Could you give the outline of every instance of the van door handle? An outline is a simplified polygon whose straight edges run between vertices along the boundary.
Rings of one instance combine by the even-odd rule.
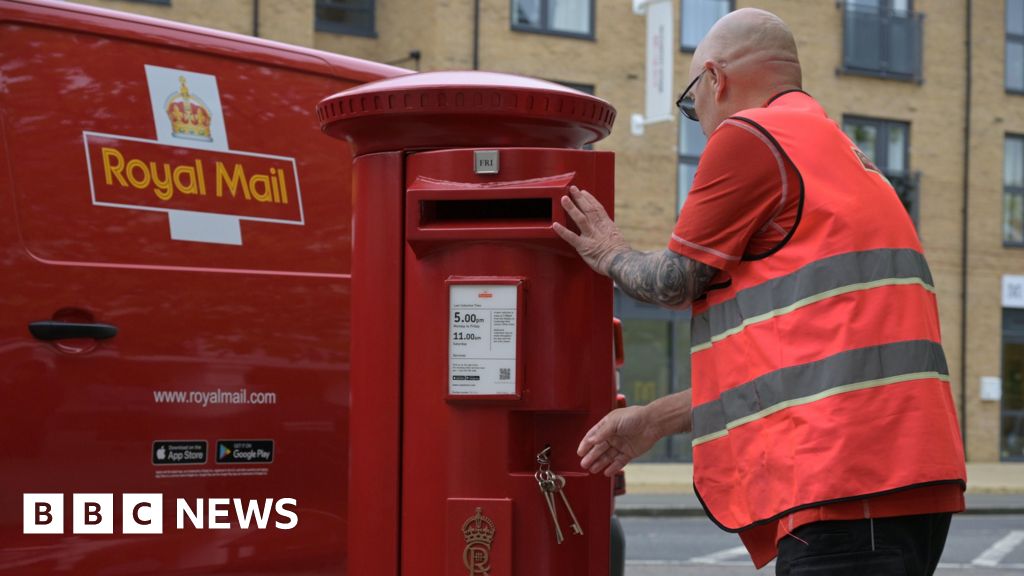
[[[47,341],[70,339],[94,339],[99,340],[108,339],[116,336],[118,329],[115,325],[96,323],[77,323],[54,321],[38,321],[29,323],[29,330],[36,339]]]

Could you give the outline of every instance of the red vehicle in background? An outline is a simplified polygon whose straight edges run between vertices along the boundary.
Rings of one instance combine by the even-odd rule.
[[[186,25],[64,3],[0,0],[0,467],[0,574],[105,573],[132,574],[223,572],[321,574],[345,571],[346,510],[351,218],[351,154],[346,143],[323,137],[313,111],[319,99],[361,83],[408,73],[398,68]],[[163,494],[163,535],[126,535],[124,494]],[[57,495],[63,505],[63,523],[48,517],[61,534],[24,534],[32,494]],[[91,512],[112,523],[110,534],[87,534],[76,526],[74,494],[111,495],[112,509],[100,497]],[[134,509],[136,520],[151,520],[153,509]],[[180,518],[179,499],[199,518]]]

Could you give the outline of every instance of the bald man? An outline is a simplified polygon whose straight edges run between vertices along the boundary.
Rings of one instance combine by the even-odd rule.
[[[941,345],[934,286],[913,225],[887,180],[802,88],[796,41],[783,21],[766,11],[742,8],[720,19],[696,49],[689,72],[691,80],[676,104],[688,119],[698,121],[708,140],[689,195],[665,251],[633,251],[593,195],[573,187],[560,203],[580,229],[579,235],[555,223],[555,230],[597,272],[612,277],[623,292],[641,301],[675,309],[692,308],[692,389],[609,413],[584,436],[578,449],[583,469],[611,476],[666,435],[693,431],[694,488],[710,518],[722,529],[738,533],[758,569],[777,557],[776,574],[932,574],[940,558],[952,513],[963,510],[966,479],[962,446]]]

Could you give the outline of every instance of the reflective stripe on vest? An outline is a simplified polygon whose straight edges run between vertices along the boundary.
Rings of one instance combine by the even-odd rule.
[[[948,381],[948,369],[941,345],[930,341],[907,341],[853,350],[834,355],[819,361],[774,371],[723,393],[718,400],[693,407],[693,447],[725,436],[730,430],[770,415],[787,408],[806,404],[843,393],[915,380],[933,378]]]
[[[709,348],[715,343],[738,333],[750,325],[777,317],[834,296],[886,286],[917,284],[934,293],[933,281],[923,255],[913,250],[905,249],[880,249],[838,255],[811,263],[791,274],[771,280],[742,291],[733,299],[713,306],[693,318],[691,336],[692,354]]]

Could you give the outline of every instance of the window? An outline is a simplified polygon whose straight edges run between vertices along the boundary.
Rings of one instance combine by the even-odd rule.
[[[911,0],[846,0],[844,4],[844,35],[843,70],[847,72],[920,81],[921,73],[922,16],[913,12]]]
[[[680,37],[681,49],[685,51],[693,51],[715,22],[733,9],[733,0],[681,0],[681,15],[680,19],[681,27]]]
[[[551,81],[561,85],[586,94],[593,95],[595,94],[595,89],[594,85],[590,84],[585,84],[569,82],[565,82],[556,80],[551,80]]]
[[[512,0],[511,5],[512,14],[511,18],[512,28],[516,30],[563,35],[584,38],[593,38],[594,20],[594,0]]]
[[[879,169],[893,187],[917,227],[919,217],[919,186],[920,174],[909,170],[909,124],[905,122],[855,117],[844,117],[843,128],[847,135],[857,146]]]
[[[707,140],[701,130],[700,124],[681,117],[679,122],[680,126],[679,135],[679,149],[677,183],[677,198],[676,213],[680,211],[685,202],[693,182],[700,156],[704,149]]]
[[[1002,385],[1001,410],[1001,459],[1005,461],[1024,461],[1024,310],[1012,309],[1003,309]]]
[[[690,388],[690,312],[669,310],[636,301],[616,289],[615,294],[615,315],[622,320],[625,351],[625,363],[620,372],[620,390],[626,397],[630,405],[646,404],[659,397]],[[638,462],[692,462],[691,433],[668,436],[658,441],[650,451],[634,460]]]
[[[1004,149],[1004,190],[1003,243],[1007,246],[1024,246],[1024,136],[1012,136],[1008,135],[1005,140]]]
[[[1024,93],[1024,0],[1006,0],[1006,16],[1005,88],[1009,91]]]
[[[315,29],[319,31],[371,37],[375,37],[374,8],[374,0],[316,0],[315,9]]]

